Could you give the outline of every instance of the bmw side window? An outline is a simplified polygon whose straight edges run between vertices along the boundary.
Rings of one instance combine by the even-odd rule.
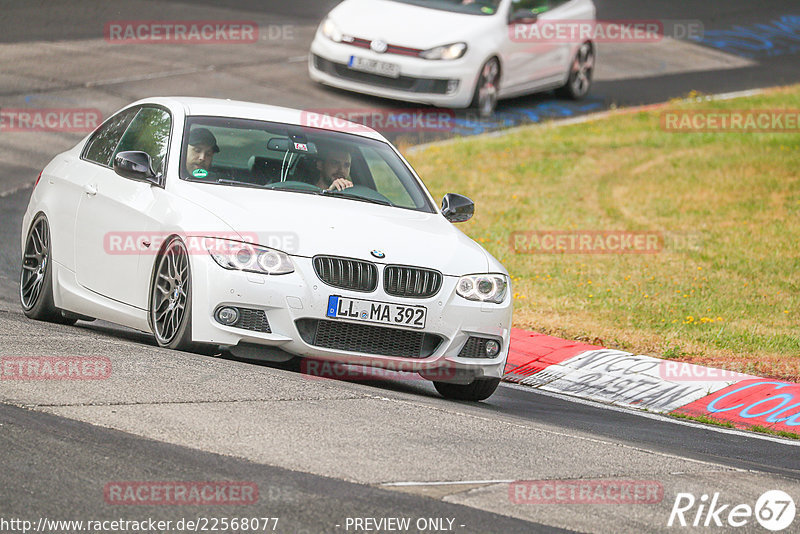
[[[171,116],[165,109],[151,107],[145,107],[140,110],[124,134],[113,155],[125,151],[143,151],[151,157],[153,171],[158,175],[162,174],[168,147],[171,125]]]
[[[123,134],[138,110],[135,108],[122,111],[107,121],[92,137],[87,144],[83,155],[84,159],[106,166],[110,166],[111,158]]]

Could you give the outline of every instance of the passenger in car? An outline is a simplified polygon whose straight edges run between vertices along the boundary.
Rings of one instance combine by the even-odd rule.
[[[187,149],[186,160],[187,171],[195,177],[206,177],[208,172],[210,172],[214,155],[220,151],[215,136],[206,128],[196,128],[190,131]],[[206,171],[206,173],[196,173],[197,170]]]
[[[320,175],[316,185],[324,190],[337,190],[339,191],[354,186],[350,176],[351,163],[352,159],[350,154],[347,150],[338,148],[328,148],[320,150],[320,156],[317,162],[317,167]]]

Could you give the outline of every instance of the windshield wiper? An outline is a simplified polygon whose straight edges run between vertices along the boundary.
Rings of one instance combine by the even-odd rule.
[[[341,198],[346,198],[355,200],[365,202],[389,206],[393,206],[393,204],[386,200],[372,198],[345,192],[337,190],[323,190],[322,193],[324,195],[328,195],[335,196]]]
[[[253,187],[262,187],[261,185],[250,182],[246,182],[233,179],[224,178],[220,178],[215,181],[219,184],[232,185],[241,185]]]

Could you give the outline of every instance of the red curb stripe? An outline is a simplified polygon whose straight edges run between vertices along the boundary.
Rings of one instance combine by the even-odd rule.
[[[773,430],[800,433],[800,384],[768,379],[752,379],[738,382],[714,393],[677,409],[672,412],[695,416],[706,416],[714,419],[733,423],[737,428],[746,429],[755,425],[767,427]]]
[[[578,354],[588,351],[602,349],[603,347],[567,340],[521,329],[514,328],[511,332],[511,343],[507,363],[505,368],[506,380],[516,381],[541,371],[551,365],[560,363]]]

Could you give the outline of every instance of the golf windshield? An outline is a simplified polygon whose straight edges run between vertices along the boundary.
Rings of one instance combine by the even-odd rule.
[[[392,0],[394,1],[439,10],[470,14],[487,16],[494,15],[498,10],[501,0]]]

